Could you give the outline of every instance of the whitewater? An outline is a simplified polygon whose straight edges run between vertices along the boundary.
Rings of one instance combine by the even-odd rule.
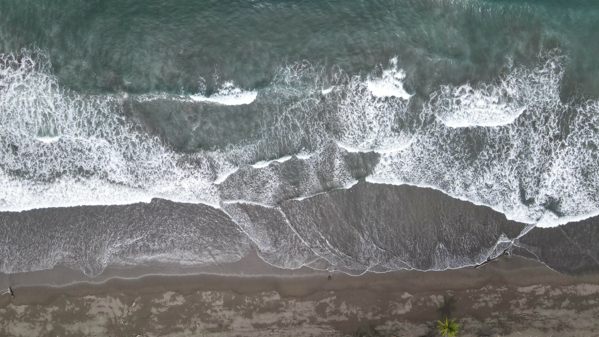
[[[109,265],[134,265],[161,262],[201,265],[236,261],[255,249],[263,260],[277,267],[339,270],[355,275],[368,271],[383,272],[400,269],[439,270],[473,265],[513,245],[534,227],[553,227],[595,216],[599,209],[596,193],[599,186],[597,152],[599,120],[599,101],[584,99],[562,101],[560,93],[567,57],[558,50],[541,54],[533,67],[507,62],[498,77],[483,83],[439,84],[425,100],[416,98],[408,83],[410,79],[395,56],[364,75],[349,75],[338,67],[331,71],[307,61],[281,65],[267,86],[245,89],[226,78],[214,91],[185,94],[77,93],[61,85],[53,70],[48,53],[39,49],[22,49],[19,54],[0,55],[0,209],[6,217],[5,230],[20,238],[5,245],[22,247],[27,252],[22,260],[4,253],[2,271],[8,273],[52,268],[61,263],[95,277]],[[395,195],[387,185],[400,186],[400,192],[411,186],[430,188],[451,196],[438,207],[448,213],[455,199],[490,208],[508,217],[494,225],[500,235],[472,241],[462,248],[452,248],[451,236],[446,243],[428,240],[435,232],[418,236],[385,226],[396,210],[419,209],[417,201]],[[207,109],[187,116],[175,134],[146,124],[146,116],[135,111],[151,110],[154,103],[160,108]],[[51,220],[43,226],[43,236],[23,234],[11,225],[41,226],[22,217],[30,212]],[[62,212],[96,214],[98,223],[74,222],[69,233],[62,230]],[[225,138],[194,151],[181,151],[175,144],[180,134],[190,143],[205,141],[207,135],[220,135]],[[328,229],[326,224],[340,217],[353,225]],[[456,219],[438,226],[467,232]],[[411,248],[415,243],[437,253],[423,260],[421,250]],[[78,206],[123,205],[118,208],[95,209],[77,208]],[[47,236],[60,238],[42,251],[30,247],[47,247]],[[352,223],[357,219],[378,219],[371,223]],[[346,209],[344,213],[322,216],[335,209]],[[229,118],[240,118],[238,125],[232,125]],[[159,222],[166,214],[172,218],[165,223]],[[363,215],[379,208],[386,211]],[[25,261],[26,256],[45,256]],[[194,214],[209,214],[196,219]]]
[[[217,207],[231,198],[273,205],[281,182],[276,171],[280,163],[293,159],[308,169],[294,198],[326,191],[316,177],[318,169],[330,170],[330,185],[340,189],[357,182],[342,162],[348,153],[377,153],[382,156],[366,179],[371,182],[433,187],[451,196],[496,209],[511,219],[540,226],[554,226],[596,215],[598,210],[595,192],[598,186],[596,152],[591,144],[597,144],[598,102],[591,100],[574,103],[562,102],[559,95],[565,57],[555,53],[541,56],[537,66],[531,69],[507,64],[503,75],[489,83],[440,86],[420,108],[415,108],[401,82],[405,75],[393,58],[378,78],[372,73],[365,77],[336,74],[339,78],[324,94],[317,88],[324,79],[318,69],[308,65],[285,67],[268,89],[245,91],[226,81],[220,91],[207,98],[198,94],[189,98],[197,104],[245,105],[262,100],[275,100],[282,111],[273,124],[263,129],[261,137],[229,145],[224,149],[187,154],[179,153],[157,136],[144,132],[143,127],[123,114],[124,95],[81,95],[61,87],[52,73],[48,58],[43,52],[23,50],[19,56],[2,54],[0,110],[2,142],[1,163],[2,186],[0,198],[1,211],[22,211],[36,208],[127,204],[161,198],[180,202],[203,203]],[[229,187],[240,171],[255,171],[255,184],[235,187],[239,190],[234,197]],[[322,168],[323,153],[334,145],[337,164]],[[292,144],[282,156],[279,143],[284,139],[289,142],[309,142],[309,149]],[[299,78],[311,77],[315,83],[307,87],[296,85]],[[310,117],[325,105],[327,112],[321,119]],[[186,100],[185,96],[164,97],[166,101]],[[476,146],[463,142],[475,136]]]

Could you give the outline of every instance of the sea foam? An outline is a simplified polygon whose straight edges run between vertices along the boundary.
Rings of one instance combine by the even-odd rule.
[[[390,62],[388,68],[381,68],[382,77],[371,74],[365,79],[361,76],[340,76],[339,83],[329,95],[333,103],[333,118],[336,122],[335,128],[340,131],[333,136],[339,145],[351,152],[366,152],[371,151],[384,152],[403,147],[411,141],[413,133],[411,129],[398,127],[399,123],[408,125],[411,118],[409,95],[404,90],[400,79],[406,75],[401,71],[397,69],[397,59],[393,58]]]
[[[203,95],[199,94],[194,95],[190,95],[190,98],[195,101],[202,102],[207,102],[219,104],[224,105],[246,105],[252,103],[256,98],[258,94],[257,91],[245,91],[235,86],[233,82],[225,82],[219,91],[216,93],[207,97]]]
[[[397,57],[393,57],[389,62],[391,68],[383,70],[381,78],[369,77],[366,83],[368,89],[372,94],[373,96],[381,98],[386,97],[394,97],[401,98],[408,101],[413,95],[407,93],[403,87],[403,83],[402,81],[406,76],[405,72],[401,69],[397,69]]]
[[[424,127],[409,146],[399,152],[385,154],[370,177],[370,181],[433,187],[458,198],[489,206],[505,214],[510,219],[545,227],[563,224],[565,219],[581,219],[597,214],[599,202],[595,192],[599,187],[599,168],[595,147],[589,144],[599,144],[599,135],[593,131],[599,128],[599,102],[563,103],[559,97],[564,58],[555,54],[543,55],[538,66],[532,69],[521,67],[510,67],[504,76],[495,82],[469,89],[468,97],[483,96],[488,98],[485,102],[495,103],[505,101],[500,110],[512,111],[509,123],[503,114],[493,117],[493,109],[487,110],[456,100],[456,93],[464,92],[464,87],[442,87],[422,110],[423,120],[432,115],[439,118]]]
[[[509,238],[482,231],[490,239],[469,243],[478,250],[473,255],[440,242],[418,235],[398,246],[404,236],[399,228],[385,226],[396,218],[372,220],[381,215],[377,206],[395,212],[394,205],[379,201],[379,192],[389,193],[381,200],[402,199],[389,187],[355,184],[365,177],[368,182],[431,187],[458,199],[492,207],[512,219],[538,226],[552,226],[598,214],[599,171],[596,149],[599,142],[599,102],[591,100],[579,104],[560,101],[563,56],[545,55],[536,67],[510,66],[493,82],[478,85],[440,86],[423,107],[400,95],[374,95],[371,83],[385,80],[385,74],[392,74],[391,82],[398,80],[397,59],[365,76],[349,76],[337,68],[329,73],[305,63],[284,67],[255,103],[262,119],[254,138],[231,144],[222,149],[183,155],[122,114],[122,95],[83,95],[61,88],[44,53],[23,51],[21,56],[2,55],[0,70],[0,212],[65,206],[133,204],[159,198],[180,202],[176,204],[156,200],[169,210],[194,210],[193,214],[174,212],[182,218],[163,227],[163,214],[143,220],[149,223],[132,231],[122,224],[139,223],[135,216],[157,209],[151,205],[131,205],[142,212],[118,208],[120,213],[102,223],[102,233],[93,232],[92,220],[65,235],[57,220],[53,233],[72,245],[48,244],[41,235],[21,244],[28,247],[35,241],[48,250],[30,253],[47,257],[36,264],[24,266],[21,259],[2,265],[5,272],[36,270],[67,262],[94,276],[109,264],[130,265],[159,261],[199,264],[238,260],[249,250],[248,239],[267,263],[284,268],[298,268],[305,265],[318,269],[341,270],[354,274],[414,268],[435,269],[456,268],[477,263],[521,235],[515,232]],[[194,223],[196,209],[217,216],[228,229],[225,237],[207,216],[199,228]],[[189,98],[163,95],[131,96],[127,100],[174,99],[189,102]],[[417,248],[420,239],[434,252],[425,259]],[[3,226],[16,232],[8,219]],[[119,220],[129,214],[135,221]],[[462,226],[454,221],[442,226]],[[82,244],[79,232],[87,234],[86,238]],[[351,189],[347,194],[332,191]]]
[[[329,73],[305,63],[288,66],[279,71],[271,86],[262,91],[265,101],[258,103],[265,119],[257,132],[262,138],[228,146],[225,150],[199,152],[192,155],[179,153],[126,118],[121,112],[121,95],[82,95],[60,87],[43,52],[25,50],[18,59],[11,55],[2,55],[0,109],[1,173],[0,210],[24,210],[34,208],[145,202],[157,197],[175,201],[210,204],[217,207],[225,200],[249,200],[271,205],[287,198],[298,198],[350,185],[357,180],[345,160],[352,156],[375,153],[381,158],[368,178],[372,181],[433,187],[455,197],[490,206],[512,219],[544,226],[551,226],[597,214],[599,207],[595,192],[599,186],[599,173],[594,144],[599,144],[597,133],[599,110],[597,101],[576,103],[561,102],[560,95],[564,57],[554,54],[543,56],[535,68],[507,65],[505,73],[489,84],[441,86],[421,109],[403,95],[375,95],[371,90],[373,81],[390,81],[396,88],[401,78],[397,58],[367,76],[350,76],[337,69]],[[253,103],[256,92],[245,92],[228,83],[216,95],[231,97],[251,93]],[[302,173],[291,186],[287,171]],[[302,160],[292,158],[292,154],[302,154]],[[321,98],[323,88],[327,88],[326,99]],[[332,143],[341,151],[331,151]],[[264,158],[280,158],[269,162]],[[242,176],[252,180],[238,180]]]
[[[147,202],[156,196],[178,201],[197,202],[218,205],[217,191],[212,183],[221,168],[221,164],[199,167],[185,160],[185,156],[175,153],[159,139],[139,131],[138,127],[123,117],[118,95],[81,95],[60,87],[56,78],[51,74],[48,57],[44,52],[23,50],[18,57],[7,54],[1,54],[0,79],[0,185],[0,211],[18,211],[36,208],[107,204],[122,204],[142,201]],[[219,161],[217,152],[205,156],[204,160]]]
[[[556,104],[559,99],[559,86],[563,71],[560,57],[548,61],[544,66],[530,70],[525,68],[508,65],[506,74],[491,84],[483,83],[472,87],[469,83],[456,87],[448,85],[442,85],[440,89],[433,93],[428,108],[446,125],[452,127],[487,126],[497,126],[510,124],[530,106],[534,108],[539,102]]]

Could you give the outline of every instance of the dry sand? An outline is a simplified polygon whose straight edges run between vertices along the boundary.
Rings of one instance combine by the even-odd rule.
[[[0,276],[0,286],[12,285],[16,298],[4,294],[0,299],[0,336],[435,336],[434,323],[440,314],[438,309],[448,295],[456,302],[452,314],[461,326],[459,336],[599,336],[599,277],[570,277],[559,274],[536,262],[515,257],[498,261],[480,269],[468,268],[438,272],[401,271],[383,274],[370,273],[357,277],[334,273],[331,280],[327,280],[328,273],[305,269],[287,271],[268,266],[253,255],[234,264],[195,270],[176,267],[151,269],[108,270],[97,279],[65,285],[75,273],[63,268],[42,272]],[[152,275],[141,277],[137,275],[165,271],[189,274],[177,276]],[[44,283],[56,286],[39,286]]]

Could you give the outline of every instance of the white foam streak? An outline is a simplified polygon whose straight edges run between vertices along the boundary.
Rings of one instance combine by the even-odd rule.
[[[310,194],[303,195],[299,197],[296,197],[289,200],[300,201],[318,196],[329,192],[331,191],[327,191],[325,192],[321,192]],[[333,189],[336,190],[341,190],[339,189],[345,190],[349,189],[357,184],[360,181],[353,179],[355,180],[350,180],[345,182],[344,185],[339,188]]]
[[[565,216],[559,217],[554,214],[550,213],[545,214],[536,224],[537,227],[544,228],[548,228],[555,227],[569,223],[574,222],[578,222],[594,217],[599,216],[599,210],[587,213],[575,216]]]
[[[261,161],[256,163],[252,165],[251,166],[255,168],[262,168],[266,167],[272,163],[276,162],[278,163],[282,163],[291,159],[293,157],[289,155],[290,156],[284,156],[284,157],[268,161]]]
[[[214,182],[214,184],[218,185],[225,181],[231,174],[233,174],[238,171],[238,169],[240,168],[236,167],[228,170],[224,171],[219,174],[217,178]]]
[[[334,88],[335,87],[330,87],[326,89],[324,89],[320,92],[324,95],[328,95],[327,94],[331,93]]]
[[[354,147],[352,147],[340,141],[336,141],[337,146],[338,146],[348,152],[353,153],[363,152],[365,151]]]
[[[258,202],[245,200],[225,200],[221,202],[223,205],[240,204],[244,204],[260,206],[261,207],[273,209],[276,208],[275,206]]]
[[[245,91],[235,86],[233,82],[225,82],[220,90],[215,94],[211,95],[207,97],[203,95],[199,94],[194,95],[190,95],[190,98],[195,101],[202,102],[207,102],[219,104],[224,105],[246,105],[252,103],[257,97],[257,91]]]
[[[59,136],[55,136],[57,137],[36,137],[36,141],[37,140],[44,143],[51,143],[59,141],[61,137]]]
[[[437,113],[436,114],[447,126],[454,127],[487,126],[498,126],[512,123],[526,108],[526,107],[513,102],[505,103],[503,101],[505,93],[503,93],[495,87],[474,89],[469,85],[464,85],[454,89],[452,93],[448,95],[444,92],[439,95],[450,96],[447,101],[438,104],[430,108]]]
[[[313,153],[307,153],[305,154],[300,154],[296,155],[297,158],[301,160],[306,160],[310,158],[315,154]]]

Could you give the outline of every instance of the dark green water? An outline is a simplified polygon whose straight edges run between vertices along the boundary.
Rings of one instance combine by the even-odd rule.
[[[599,133],[599,4],[593,1],[451,1],[447,0],[349,1],[223,1],[155,0],[55,1],[3,0],[0,9],[0,211],[16,211],[53,207],[127,204],[159,198],[223,208],[248,237],[263,250],[281,240],[310,246],[306,228],[296,228],[291,232],[277,232],[230,205],[243,203],[278,209],[282,203],[348,187],[363,179],[376,184],[428,186],[463,200],[492,207],[511,219],[545,228],[599,214]],[[287,256],[269,257],[282,266],[296,266],[294,256],[309,254],[298,248]],[[435,269],[471,263],[478,255],[467,261],[453,255]],[[356,237],[382,224],[370,223]]]

